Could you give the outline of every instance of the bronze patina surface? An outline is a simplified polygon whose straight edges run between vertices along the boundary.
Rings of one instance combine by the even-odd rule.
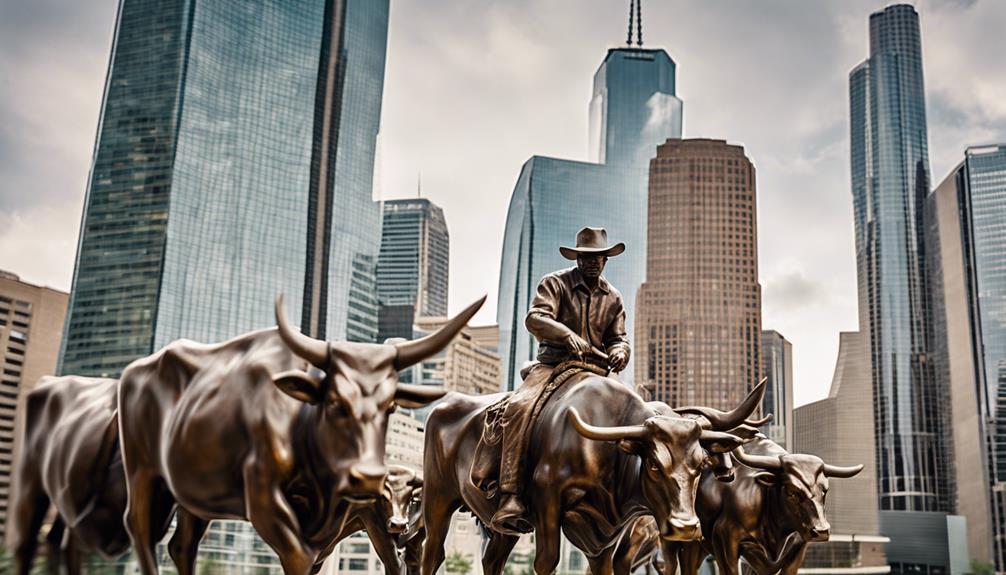
[[[385,483],[384,447],[389,413],[395,406],[418,407],[440,398],[444,392],[435,387],[399,384],[397,372],[441,351],[484,303],[483,297],[434,333],[418,340],[391,344],[328,342],[308,338],[287,324],[281,298],[276,304],[278,329],[255,331],[220,344],[207,345],[181,340],[129,365],[121,376],[118,410],[122,454],[129,496],[125,520],[135,554],[144,575],[157,573],[154,551],[158,536],[153,526],[163,523],[177,504],[191,513],[191,536],[196,542],[211,519],[247,519],[277,554],[287,575],[306,575],[341,529],[347,506],[379,498]]]
[[[665,556],[669,565],[679,561],[682,575],[696,575],[704,557],[709,553],[715,557],[721,574],[734,575],[738,574],[738,561],[742,556],[758,575],[769,575],[780,572],[784,575],[796,575],[810,542],[829,540],[830,532],[824,509],[829,478],[849,478],[859,473],[864,466],[840,467],[826,463],[816,456],[804,454],[790,454],[773,441],[762,438],[734,451],[734,458],[742,464],[735,467],[735,480],[727,484],[717,480],[710,471],[703,472],[696,503],[704,537],[702,541],[665,543]]]
[[[759,406],[766,384],[759,384],[741,405],[714,424],[705,418],[686,418],[668,410],[658,414],[626,385],[612,379],[585,372],[557,390],[531,431],[526,467],[528,516],[536,532],[535,572],[542,575],[553,572],[559,560],[560,527],[572,543],[585,552],[594,574],[611,573],[614,542],[634,518],[652,513],[662,538],[692,540],[700,534],[693,493],[709,452],[724,452],[738,447],[745,439],[721,430],[737,428]],[[475,452],[484,428],[486,413],[503,395],[473,396],[451,393],[432,411],[427,422],[424,459],[425,490],[422,510],[428,539],[424,548],[422,574],[433,575],[444,559],[444,542],[453,512],[464,505],[486,525],[496,511],[499,497],[489,498],[471,482],[470,473]],[[518,537],[490,530],[482,558],[486,575],[499,575]]]

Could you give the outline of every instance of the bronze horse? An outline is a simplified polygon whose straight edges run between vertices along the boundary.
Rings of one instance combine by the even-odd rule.
[[[654,514],[661,538],[689,540],[700,536],[699,524],[693,508],[695,487],[709,452],[726,452],[739,446],[745,439],[723,431],[738,427],[760,405],[765,383],[759,384],[736,409],[719,417],[684,418],[676,414],[658,413],[626,386],[610,378],[583,373],[561,386],[542,410],[534,426],[526,461],[528,474],[525,496],[536,535],[535,572],[541,575],[553,572],[559,560],[560,527],[572,543],[585,552],[594,575],[612,573],[612,547],[629,522],[641,515]],[[422,574],[433,575],[444,559],[444,541],[452,513],[463,505],[487,525],[497,505],[471,482],[470,472],[488,408],[502,398],[502,394],[475,397],[452,393],[431,412],[426,426],[424,472],[427,485],[438,486],[424,493],[423,510],[427,539],[423,554]],[[485,575],[499,575],[517,538],[491,531],[482,557]]]
[[[252,332],[220,344],[207,345],[181,340],[129,365],[121,376],[118,410],[122,454],[129,495],[125,523],[137,558],[144,575],[158,572],[154,556],[157,529],[177,505],[185,540],[197,542],[211,519],[247,519],[278,556],[287,575],[308,575],[320,554],[338,534],[348,506],[380,497],[387,471],[383,459],[389,412],[397,405],[419,407],[442,397],[443,390],[426,386],[399,384],[397,372],[437,353],[452,340],[483,303],[483,297],[450,321],[440,330],[421,339],[391,345],[321,341],[310,338],[288,326],[280,297],[275,305],[278,328]]]

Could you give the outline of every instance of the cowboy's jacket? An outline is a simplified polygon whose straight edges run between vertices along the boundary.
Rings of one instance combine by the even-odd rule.
[[[602,277],[598,280],[598,286],[592,290],[587,286],[581,272],[575,267],[548,274],[541,280],[524,323],[539,342],[537,360],[542,363],[554,365],[571,358],[571,353],[564,341],[567,333],[552,326],[541,327],[528,321],[535,315],[544,316],[563,324],[593,346],[610,355],[618,349],[624,349],[628,357],[629,347],[625,324],[625,312],[621,294]]]

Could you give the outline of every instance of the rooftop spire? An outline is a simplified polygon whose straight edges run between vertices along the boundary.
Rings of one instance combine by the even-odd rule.
[[[629,17],[627,33],[626,44],[631,47],[633,43],[632,32],[633,34],[633,24],[635,21],[637,33],[635,42],[638,47],[642,47],[642,29],[641,0],[630,0],[629,13]]]
[[[642,25],[641,4],[642,0],[636,0],[636,8],[637,38],[637,46],[642,48]]]

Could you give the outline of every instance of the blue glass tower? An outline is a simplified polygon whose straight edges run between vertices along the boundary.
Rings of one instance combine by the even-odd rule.
[[[373,340],[377,324],[374,276],[380,241],[380,208],[372,199],[374,154],[380,114],[388,20],[388,0],[295,0],[284,2],[222,0],[217,2],[121,0],[84,211],[61,362],[61,373],[117,375],[127,363],[181,337],[210,342],[273,324],[272,300],[284,292],[291,310],[302,310],[304,327],[319,337]]]
[[[524,164],[514,190],[508,211],[502,254],[497,314],[504,389],[513,389],[519,382],[519,368],[536,354],[536,343],[524,326],[524,317],[539,280],[548,273],[571,265],[559,255],[558,247],[572,242],[578,230],[585,226],[604,226],[612,242],[623,241],[628,246],[625,253],[609,261],[604,276],[621,292],[627,309],[628,333],[631,339],[636,291],[645,278],[648,171],[649,159],[667,138],[681,138],[681,102],[675,95],[675,63],[664,50],[628,47],[610,50],[594,76],[594,94],[590,104],[590,157],[595,163],[534,156]],[[631,364],[621,376],[628,382],[632,378]]]
[[[924,203],[930,187],[925,101],[918,13],[910,5],[893,5],[869,16],[870,57],[850,73],[851,130],[851,163],[860,305],[860,331],[869,335],[877,438],[877,472],[880,509],[896,511],[951,511],[953,502],[944,434],[944,393],[934,373],[930,352],[932,332],[929,294],[927,289],[924,232]]]
[[[967,148],[964,159],[931,194],[927,207],[931,285],[934,293],[934,325],[939,335],[937,351],[939,375],[950,382],[953,422],[954,458],[956,463],[957,513],[966,516],[970,557],[995,564],[996,572],[1006,571],[1006,144]]]

